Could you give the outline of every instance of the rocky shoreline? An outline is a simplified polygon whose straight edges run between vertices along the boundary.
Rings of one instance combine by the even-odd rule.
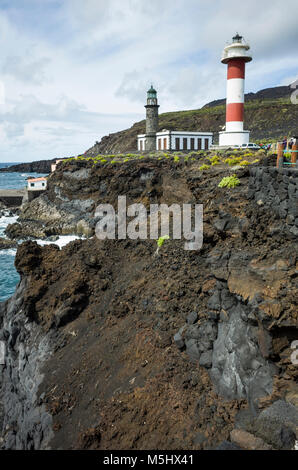
[[[0,172],[4,173],[9,172],[13,172],[32,173],[30,172],[39,173],[50,173],[51,171],[51,164],[55,162],[57,158],[50,160],[43,160],[26,163],[22,163],[14,165],[9,165],[8,167],[0,168]]]
[[[41,247],[31,240],[19,245],[15,261],[21,280],[13,297],[0,306],[0,339],[6,346],[5,365],[1,366],[2,447],[6,449],[235,449],[293,449],[297,440],[298,412],[297,366],[291,362],[292,343],[297,337],[297,263],[295,232],[297,227],[294,200],[297,196],[297,174],[270,170],[266,159],[256,167],[233,169],[242,183],[231,190],[218,188],[218,184],[226,170],[215,166],[207,173],[200,171],[201,160],[185,165],[169,160],[145,159],[117,165],[93,166],[91,161],[73,161],[65,164],[49,177],[47,192],[21,208],[18,222],[6,228],[12,243],[27,236],[41,238],[69,233],[84,234],[88,239],[73,241],[60,250],[56,245]],[[196,202],[204,205],[204,244],[200,253],[183,251],[183,240],[171,240],[162,247],[160,257],[153,256],[157,246],[155,241],[111,240],[101,241],[94,237],[94,210],[100,202],[116,203],[119,194],[126,194],[128,202],[173,203]]]

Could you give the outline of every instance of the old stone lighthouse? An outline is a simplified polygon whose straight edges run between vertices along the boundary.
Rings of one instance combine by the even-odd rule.
[[[159,132],[158,110],[159,106],[157,98],[157,91],[151,86],[147,93],[146,116],[146,134],[138,134],[138,151],[172,150],[208,150],[212,142],[213,133],[209,132],[201,132],[179,131],[169,130],[165,129]]]
[[[151,151],[156,150],[156,134],[158,131],[158,109],[159,107],[157,97],[157,93],[151,84],[151,88],[147,91],[147,104],[145,105],[146,111],[146,134],[142,140],[142,144],[140,150]]]

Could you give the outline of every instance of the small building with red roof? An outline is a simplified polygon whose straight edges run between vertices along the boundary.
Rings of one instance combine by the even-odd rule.
[[[47,186],[47,178],[45,177],[39,177],[35,178],[28,178],[27,181],[27,187],[28,191],[39,191],[46,190]]]

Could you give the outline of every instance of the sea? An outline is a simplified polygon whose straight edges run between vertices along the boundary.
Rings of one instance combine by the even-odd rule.
[[[19,275],[16,270],[14,265],[14,261],[17,249],[4,249],[0,251],[0,302],[1,302],[9,298],[14,292],[16,286],[20,279]],[[34,177],[47,176],[43,174],[31,172],[29,173],[20,172],[0,172],[0,189],[18,189],[25,188],[27,184],[27,179],[29,176]],[[4,215],[0,216],[0,237],[7,238],[4,232],[5,228],[10,224],[16,222],[18,218],[17,216],[11,216],[9,210],[5,211]],[[71,241],[80,237],[73,235],[69,235],[67,236],[60,236],[58,240],[54,242],[61,248]],[[23,162],[4,163],[0,162],[0,168],[11,166]],[[43,245],[53,243],[45,240],[36,240],[38,244]]]

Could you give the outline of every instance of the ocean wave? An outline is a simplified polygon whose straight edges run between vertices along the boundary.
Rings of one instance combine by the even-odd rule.
[[[37,243],[42,246],[51,244],[55,244],[59,246],[60,249],[65,246],[72,241],[79,239],[81,239],[83,238],[76,235],[61,235],[56,241],[40,240],[36,240]]]
[[[15,256],[16,254],[17,249],[15,248],[11,248],[7,249],[4,249],[0,250],[0,255]]]
[[[18,218],[18,216],[7,216],[3,215],[5,216],[0,217],[0,237],[5,237],[6,239],[4,232],[5,228],[10,224],[12,224],[16,222]]]

